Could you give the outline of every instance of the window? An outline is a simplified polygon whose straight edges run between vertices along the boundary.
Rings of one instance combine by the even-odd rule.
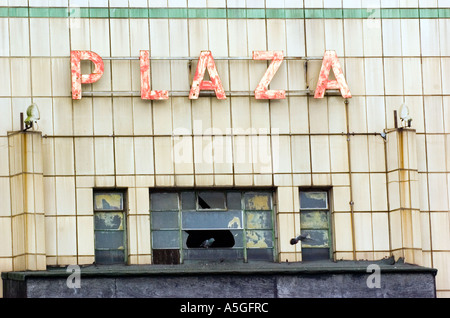
[[[170,192],[153,192],[150,196],[153,264],[177,264],[181,262],[207,260],[211,261],[238,260],[242,261],[255,260],[273,261],[274,255],[273,209],[271,192],[257,192],[229,190],[225,191],[192,191]]]
[[[302,247],[302,257],[303,261],[327,259],[331,259],[331,246],[330,217],[328,201],[328,191],[308,190],[310,191],[300,191],[300,214],[301,234],[308,239],[301,241]]]
[[[126,263],[126,229],[124,207],[124,193],[120,192],[94,192],[94,222],[95,244],[95,262],[98,264],[109,264]]]

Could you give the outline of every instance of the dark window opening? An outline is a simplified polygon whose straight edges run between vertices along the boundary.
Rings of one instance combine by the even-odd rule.
[[[186,244],[187,248],[230,248],[234,246],[235,242],[233,234],[228,230],[187,230],[184,232],[188,233]]]

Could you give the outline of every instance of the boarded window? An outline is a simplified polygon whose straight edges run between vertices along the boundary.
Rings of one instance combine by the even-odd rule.
[[[302,257],[303,261],[326,259],[331,259],[331,238],[330,215],[328,207],[328,191],[300,191],[300,220],[301,234],[308,239],[301,241],[302,247]]]
[[[126,229],[124,207],[124,194],[121,192],[94,192],[94,218],[95,260],[97,264],[107,264],[126,263]]]

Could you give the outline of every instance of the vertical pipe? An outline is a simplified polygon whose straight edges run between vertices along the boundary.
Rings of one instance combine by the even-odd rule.
[[[351,214],[352,238],[352,246],[353,260],[356,260],[356,249],[355,236],[354,213],[354,204],[352,190],[352,175],[351,154],[350,156],[351,150],[350,136],[349,129],[349,123],[348,108],[349,100],[347,99],[346,98],[344,102],[345,106],[346,123],[347,129],[347,144],[348,148],[347,153],[348,157],[349,173],[350,198],[350,202],[349,202]]]

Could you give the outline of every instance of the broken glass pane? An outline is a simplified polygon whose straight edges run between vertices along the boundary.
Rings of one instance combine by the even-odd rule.
[[[324,191],[320,192],[307,192],[301,191],[300,194],[300,208],[303,209],[326,209],[328,208],[327,201],[327,192]]]
[[[96,230],[95,233],[95,245],[96,249],[121,249],[119,250],[125,249],[124,242],[124,232],[122,231],[100,231]]]
[[[271,200],[271,195],[268,193],[263,193],[265,194],[259,193],[246,193],[244,196],[245,205],[245,209],[248,210],[270,210],[272,209]]]
[[[181,193],[182,209],[185,210],[196,210],[195,192],[183,192]]]
[[[173,231],[169,230],[167,231],[152,231],[152,244],[153,248],[158,249],[162,249],[179,248],[180,246],[180,232],[178,231]]]
[[[95,212],[94,217],[94,226],[96,230],[103,230],[107,229],[112,230],[123,230],[123,212]]]
[[[123,210],[123,194],[121,193],[95,193],[94,196],[94,209],[97,210]]]
[[[178,212],[153,212],[152,210],[151,215],[151,228],[154,229],[168,229],[175,228],[175,229],[179,227],[178,216]]]
[[[179,206],[178,205],[178,194],[176,193],[152,193],[151,196],[151,210],[154,211],[159,211],[178,210]]]
[[[246,233],[246,247],[249,248],[268,248],[273,247],[273,238],[272,231],[270,230],[247,230]]]
[[[301,234],[309,235],[308,239],[304,241],[302,241],[302,247],[329,247],[329,234],[328,230],[303,230],[302,229]]]
[[[198,209],[225,209],[225,193],[221,192],[217,192],[210,191],[206,192],[199,192],[198,195]]]
[[[329,225],[328,218],[328,212],[326,211],[302,211],[300,215],[300,220],[301,228],[304,229],[328,229]]]
[[[216,212],[212,211],[207,213],[203,212],[198,212],[190,211],[184,212],[183,210],[182,217],[182,221],[183,229],[198,229],[205,228],[212,229],[210,228],[223,229],[231,229],[235,228],[239,229],[243,227],[242,222],[242,211],[238,211]]]
[[[228,192],[227,195],[227,208],[229,209],[240,210],[241,208],[241,193],[239,192]]]
[[[246,211],[245,216],[246,214],[246,228],[251,229],[271,229],[272,227],[272,213],[268,211]]]

